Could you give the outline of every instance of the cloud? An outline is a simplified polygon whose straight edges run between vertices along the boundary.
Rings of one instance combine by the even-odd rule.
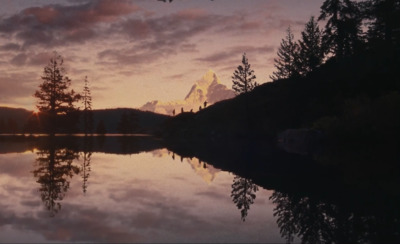
[[[21,48],[19,44],[15,43],[8,43],[0,46],[0,51],[19,51],[20,49]]]
[[[257,46],[253,46],[239,45],[241,46],[236,46],[228,48],[226,51],[223,51],[209,55],[204,57],[196,58],[195,61],[211,63],[216,65],[217,64],[229,62],[233,60],[238,61],[236,60],[241,60],[241,56],[245,53],[247,54],[247,57],[252,56],[256,56],[262,54],[266,54],[271,53],[275,50],[272,46],[268,45],[261,46],[255,47]]]
[[[53,52],[44,52],[36,53],[28,52],[30,53],[22,52],[13,57],[10,61],[10,63],[16,66],[30,65],[31,66],[45,66],[53,56]]]
[[[28,8],[12,16],[0,20],[0,33],[7,34],[11,36],[15,36],[18,40],[22,42],[24,47],[38,45],[46,47],[63,45],[71,43],[80,43],[90,39],[96,37],[98,33],[95,28],[100,24],[105,23],[111,23],[118,20],[123,16],[136,12],[140,10],[137,6],[128,1],[121,1],[102,0],[82,3],[77,5],[67,6],[56,4],[47,5],[42,7],[34,7]]]
[[[29,73],[11,74],[0,76],[0,103],[18,103],[20,98],[25,98],[29,94],[33,94],[35,89],[38,82],[36,74]]]

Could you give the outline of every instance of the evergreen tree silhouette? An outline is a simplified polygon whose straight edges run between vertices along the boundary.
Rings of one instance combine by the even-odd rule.
[[[334,55],[340,58],[344,56],[348,56],[354,54],[361,45],[361,28],[362,16],[358,4],[350,0],[325,0],[321,8],[321,13],[318,20],[327,20],[323,37],[324,45],[326,45],[328,51]]]
[[[93,129],[93,120],[92,103],[92,99],[90,90],[89,86],[89,82],[87,77],[86,75],[84,82],[84,87],[82,97],[82,99],[84,107],[83,113],[84,131],[85,135],[92,133]]]
[[[365,16],[370,22],[367,35],[368,41],[370,46],[380,45],[383,44],[387,47],[400,47],[400,0],[367,0],[364,5],[363,11]]]
[[[55,51],[53,56],[44,68],[42,77],[43,83],[39,85],[39,89],[33,94],[38,100],[37,107],[41,113],[46,114],[47,122],[45,127],[50,134],[54,134],[59,124],[69,125],[72,126],[71,122],[77,124],[76,118],[72,117],[71,121],[66,121],[69,115],[73,115],[77,110],[74,104],[76,102],[80,99],[80,95],[75,93],[74,90],[69,90],[72,81],[66,76],[66,72],[63,66],[64,62],[62,57]],[[64,119],[57,119],[60,117]]]
[[[291,27],[289,26],[286,31],[286,35],[284,39],[281,40],[280,47],[277,53],[278,58],[274,59],[275,64],[274,65],[277,70],[278,71],[274,71],[270,78],[274,81],[281,79],[285,79],[294,77],[298,75],[298,72],[296,68],[296,59],[298,51],[298,44],[294,40],[294,36],[291,30]]]
[[[301,34],[301,40],[299,40],[299,49],[298,54],[296,60],[297,67],[299,74],[303,76],[312,71],[321,65],[323,61],[325,52],[323,47],[322,40],[322,32],[319,28],[318,23],[314,20],[314,16],[312,16],[309,21],[306,25],[304,30]]]
[[[254,73],[254,70],[252,70],[245,53],[244,52],[242,59],[242,65],[239,65],[235,71],[234,72],[232,78],[233,86],[232,84],[232,89],[235,91],[236,95],[249,92],[255,88],[258,85],[256,81],[255,82],[256,77]],[[206,107],[206,103],[205,101],[205,105]]]
[[[235,176],[233,181],[231,195],[233,201],[236,205],[239,210],[241,210],[241,218],[244,222],[246,220],[245,219],[248,214],[248,210],[250,209],[250,205],[253,204],[256,197],[256,194],[255,194],[258,190],[258,186],[252,182],[252,180],[244,178],[237,176]]]

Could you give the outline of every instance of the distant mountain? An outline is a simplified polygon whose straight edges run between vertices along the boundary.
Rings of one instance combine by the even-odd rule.
[[[150,133],[150,134],[154,133],[169,116],[158,114],[152,112],[142,111],[136,109],[124,108],[117,108],[113,109],[107,109],[93,110],[94,126],[95,130],[100,121],[104,123],[107,133],[118,133],[117,127],[119,122],[121,118],[124,113],[126,114],[133,113],[137,119],[138,130],[135,131],[135,133]]]
[[[350,137],[354,140],[360,138],[373,138],[377,141],[390,143],[400,137],[396,137],[400,131],[400,78],[400,62],[398,54],[370,51],[356,56],[339,59],[332,58],[305,77],[299,78],[284,79],[263,84],[246,94],[239,95],[232,99],[218,102],[196,113],[184,113],[170,118],[165,124],[164,137],[172,141],[180,141],[187,144],[203,140],[207,143],[213,140],[220,140],[224,143],[232,138],[262,138],[273,137],[288,129],[314,128],[324,131],[334,137],[344,136],[336,140],[351,141],[343,138]]]
[[[106,133],[118,133],[118,124],[123,114],[133,114],[135,127],[134,133],[148,133],[152,134],[159,130],[161,125],[169,116],[158,114],[151,112],[139,111],[141,110],[126,108],[117,108],[113,109],[105,109],[93,110],[94,130],[95,131],[101,120],[105,127]],[[25,129],[29,119],[34,115],[33,111],[29,111],[25,109],[19,108],[0,107],[0,133],[26,133]],[[83,127],[83,122],[81,118],[79,127],[79,131],[75,132],[81,132]]]
[[[158,113],[171,115],[173,110],[175,109],[176,113],[180,113],[182,107],[185,111],[189,111],[193,109],[193,111],[198,111],[200,107],[204,107],[204,101],[209,105],[213,104],[219,101],[229,99],[235,96],[233,90],[229,89],[224,85],[221,82],[215,73],[210,69],[205,75],[192,86],[189,92],[183,100],[179,100],[167,102],[163,102],[156,100],[147,103],[140,108],[140,110],[154,112]]]
[[[25,109],[20,108],[0,107],[0,133],[19,133],[21,132],[23,127],[30,116],[32,116],[33,112],[34,111],[29,111]]]

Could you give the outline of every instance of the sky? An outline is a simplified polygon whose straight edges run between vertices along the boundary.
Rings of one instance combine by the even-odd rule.
[[[269,82],[274,68],[273,64],[281,39],[285,37],[285,32],[290,24],[296,40],[311,16],[318,17],[323,0],[175,0],[171,3],[154,0],[100,0],[96,1],[84,0],[0,0],[2,6],[0,10],[0,105],[35,110],[37,101],[32,95],[42,82],[41,77],[43,70],[55,51],[62,55],[68,76],[72,81],[72,88],[78,92],[82,92],[85,76],[88,77],[92,94],[94,109],[123,107],[138,108],[147,102],[154,100],[167,101],[183,99],[193,84],[203,76],[211,68],[226,86],[231,88],[233,71],[241,64],[242,54],[246,54],[259,83]]]

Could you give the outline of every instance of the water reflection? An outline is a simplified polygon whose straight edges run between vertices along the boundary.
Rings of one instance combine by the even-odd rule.
[[[235,176],[233,181],[231,195],[233,203],[237,206],[241,213],[241,217],[242,221],[245,221],[245,219],[251,206],[256,198],[256,194],[255,194],[258,190],[258,186],[252,182],[252,180],[240,177],[241,176]]]
[[[83,160],[81,168],[81,173],[83,181],[82,186],[83,193],[86,193],[87,191],[88,180],[90,175],[91,167],[91,159],[93,148],[93,137],[89,136],[85,136],[84,139],[82,156]]]
[[[82,185],[83,193],[86,193],[87,191],[88,180],[90,175],[91,167],[90,168],[91,158],[92,152],[83,152],[83,160],[81,168],[81,172],[83,181]]]
[[[368,189],[364,191],[350,187],[331,174],[326,174],[309,162],[310,158],[257,150],[230,150],[230,153],[205,150],[198,154],[164,149],[160,142],[149,138],[127,137],[101,137],[101,146],[98,138],[88,137],[72,138],[62,137],[49,139],[16,140],[8,145],[11,151],[24,152],[32,150],[30,162],[34,161],[33,177],[29,173],[29,179],[36,181],[35,194],[30,201],[23,200],[25,205],[45,207],[50,216],[57,216],[59,220],[73,216],[90,215],[91,225],[104,224],[104,229],[114,230],[113,225],[118,222],[119,227],[113,232],[116,236],[121,232],[130,236],[137,236],[136,228],[154,231],[163,236],[158,230],[162,226],[167,233],[173,232],[183,236],[187,233],[200,233],[198,226],[217,236],[216,232],[225,229],[224,235],[228,236],[242,228],[247,228],[247,233],[258,234],[249,230],[257,224],[258,228],[266,229],[275,228],[278,239],[261,239],[257,241],[279,242],[285,240],[289,243],[300,241],[304,243],[331,243],[398,242],[400,226],[399,199],[397,191],[390,194],[386,191]],[[163,241],[148,236],[140,241]],[[25,213],[14,216],[35,216],[37,214]],[[247,165],[239,164],[242,159],[247,159]],[[259,214],[263,212],[270,212],[270,216]],[[91,237],[85,240],[104,240]],[[223,188],[220,179],[225,178]],[[239,239],[244,243],[250,239]],[[229,212],[227,219],[222,215]],[[219,239],[198,239],[215,241]],[[108,218],[110,223],[101,220]],[[26,173],[33,170],[25,168]],[[8,165],[3,163],[2,170]],[[150,154],[141,154],[148,150]],[[13,222],[10,217],[7,224]],[[264,189],[275,189],[269,192]],[[279,239],[279,231],[283,239]],[[196,149],[203,150],[203,146]]]
[[[61,209],[61,202],[63,199],[70,186],[70,182],[69,179],[80,173],[80,168],[73,161],[79,157],[79,155],[76,151],[66,148],[56,148],[53,144],[47,149],[38,150],[35,165],[35,170],[33,171],[34,177],[38,179],[36,182],[40,184],[39,193],[40,191],[41,198],[46,208],[52,217]]]
[[[277,218],[277,222],[282,236],[289,243],[293,242],[293,236],[299,236],[303,243],[397,243],[399,240],[400,221],[398,209],[391,204],[370,209],[358,204],[357,209],[350,209],[349,206],[341,206],[313,197],[302,196],[295,194],[291,194],[275,191],[270,198],[275,205],[274,214]]]

